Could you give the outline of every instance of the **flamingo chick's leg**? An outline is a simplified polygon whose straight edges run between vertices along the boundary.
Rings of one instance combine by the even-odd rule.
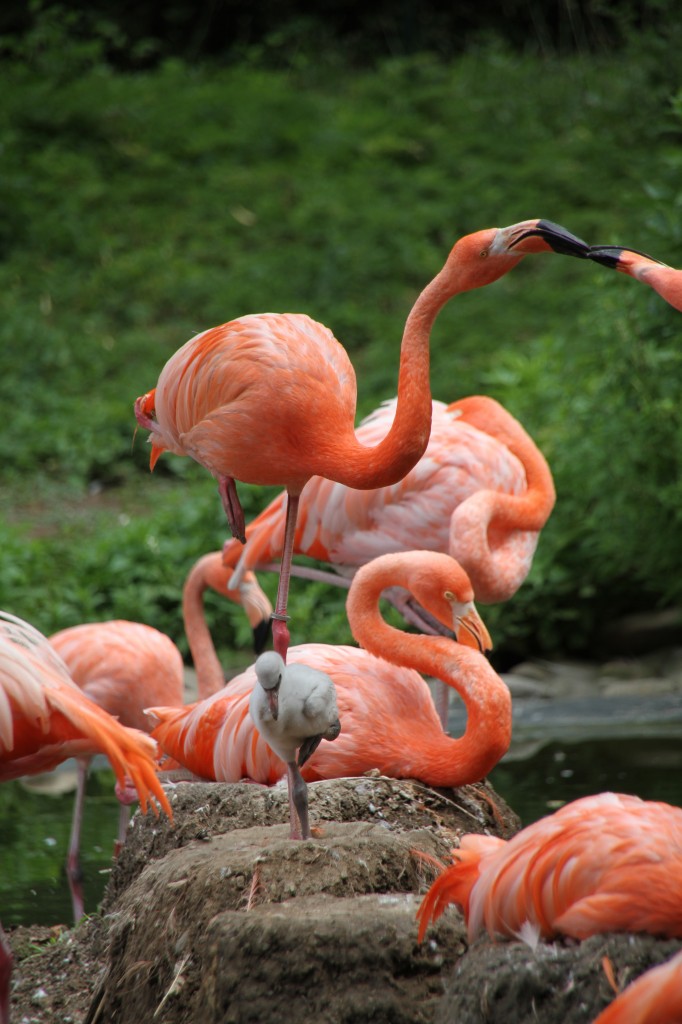
[[[308,800],[307,785],[304,780],[295,761],[287,762],[287,773],[291,824],[290,839],[307,839],[311,838],[308,813]]]
[[[77,785],[74,806],[71,832],[66,864],[66,873],[72,900],[74,920],[76,924],[80,921],[84,913],[83,874],[80,862],[80,845],[86,781],[89,762],[89,758],[77,758]]]
[[[9,1024],[10,1020],[10,983],[13,965],[13,957],[10,946],[5,933],[0,924],[0,1024]]]
[[[218,479],[218,487],[219,493],[232,535],[242,543],[246,544],[245,521],[243,510],[238,496],[234,478],[220,475]]]
[[[282,658],[285,663],[290,636],[287,624],[288,618],[286,614],[296,525],[299,503],[299,496],[287,493],[287,503],[284,540],[280,566],[280,574],[275,609],[272,616],[273,622],[272,628],[274,649]]]

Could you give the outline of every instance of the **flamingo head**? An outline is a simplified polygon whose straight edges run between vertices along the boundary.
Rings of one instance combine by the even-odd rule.
[[[408,554],[415,559],[414,568],[410,575],[409,590],[420,605],[449,629],[453,629],[459,643],[475,648],[482,652],[492,649],[492,641],[488,631],[475,606],[473,589],[467,573],[455,559],[442,553],[425,551]]]
[[[478,231],[460,238],[451,251],[443,271],[445,278],[445,287],[454,294],[484,286],[494,282],[516,266],[525,255],[533,253],[551,252],[583,258],[588,258],[590,249],[588,245],[561,226],[545,220],[528,220],[503,228],[494,228]]]
[[[258,683],[265,692],[270,712],[273,720],[277,720],[279,712],[279,692],[285,668],[284,662],[280,655],[273,651],[269,651],[260,655],[255,664],[255,670]]]

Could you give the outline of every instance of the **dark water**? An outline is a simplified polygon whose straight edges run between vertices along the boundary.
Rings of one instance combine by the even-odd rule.
[[[645,699],[626,701],[523,701],[515,709],[514,736],[510,752],[489,777],[494,787],[527,825],[563,804],[578,797],[607,790],[625,792],[682,806],[682,697],[653,702]],[[19,781],[0,785],[0,920],[6,925],[71,923],[70,897],[63,867],[68,845],[73,793],[51,797],[26,790]],[[94,772],[89,779],[83,835],[82,860],[85,872],[86,912],[94,912],[106,886],[118,821],[118,805],[113,792],[114,777],[109,770]],[[459,735],[463,725],[451,717],[451,733]]]

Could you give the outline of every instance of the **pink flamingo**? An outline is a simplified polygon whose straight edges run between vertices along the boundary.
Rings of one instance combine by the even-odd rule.
[[[262,314],[242,317],[194,337],[169,359],[162,371],[155,389],[138,399],[134,408],[139,423],[150,431],[152,468],[162,450],[192,456],[218,479],[220,494],[233,535],[244,541],[244,519],[234,481],[284,486],[288,494],[285,533],[273,627],[274,647],[285,660],[289,639],[286,610],[299,497],[306,482],[316,474],[362,490],[395,484],[417,463],[427,447],[431,422],[429,367],[429,338],[436,316],[446,302],[459,293],[492,283],[517,265],[526,253],[552,251],[583,257],[589,248],[562,228],[541,220],[531,220],[503,229],[490,229],[465,236],[455,244],[444,266],[417,299],[407,319],[401,347],[396,414],[390,430],[378,445],[369,448],[358,442],[354,427],[356,400],[355,372],[345,351],[328,329],[302,314]]]
[[[72,679],[87,697],[125,726],[150,732],[151,724],[143,709],[154,704],[182,707],[184,700],[184,673],[182,656],[173,641],[158,630],[140,623],[123,620],[112,620],[69,627],[51,636],[50,644],[64,661]],[[252,574],[245,575],[239,589],[230,589],[231,570],[223,566],[220,554],[216,553],[199,559],[189,572],[183,588],[183,613],[187,635],[193,638],[206,627],[202,604],[203,593],[208,587],[242,605],[252,627],[256,644],[267,629],[271,605]],[[91,756],[78,757],[77,787],[66,867],[76,922],[84,912],[80,847],[86,782]],[[225,680],[216,655],[214,663],[197,675],[199,698],[206,698],[223,686]],[[119,787],[120,812],[116,853],[124,843],[132,795]]]
[[[50,770],[69,757],[80,757],[103,753],[108,757],[120,786],[125,787],[128,776],[132,780],[144,811],[151,807],[158,814],[157,804],[172,818],[172,813],[156,773],[156,743],[144,733],[125,727],[86,698],[70,677],[66,667],[44,636],[23,620],[1,611],[0,616],[0,781]],[[6,940],[0,928],[0,1023],[5,1024],[9,1021],[9,983],[13,961]]]
[[[472,590],[466,574],[449,556],[432,552],[412,552],[383,556],[360,568],[352,582],[347,601],[348,618],[355,638],[364,648],[310,644],[291,648],[288,665],[305,665],[328,674],[335,687],[342,733],[333,743],[322,740],[301,771],[305,781],[358,775],[375,768],[387,776],[417,778],[435,786],[450,787],[481,780],[507,751],[511,736],[511,701],[509,691],[479,649],[490,645],[486,629],[474,607]],[[210,699],[182,709],[153,707],[150,712],[159,723],[152,734],[165,752],[200,777],[225,781],[253,780],[270,786],[284,776],[286,766],[258,733],[249,714],[249,700],[257,677],[251,668]],[[403,586],[441,623],[454,628],[463,643],[442,637],[407,634],[383,622],[378,605],[382,592],[389,586]],[[444,734],[428,687],[420,673],[438,676],[460,694],[468,709],[465,735],[454,739]]]
[[[577,800],[527,827],[508,841],[489,836],[465,835],[453,854],[454,864],[444,870],[429,889],[418,911],[420,942],[430,922],[436,920],[451,902],[463,907],[470,942],[485,930],[490,936],[520,937],[531,943],[562,934],[579,940],[607,931],[642,931],[670,937],[682,937],[682,809],[621,794],[605,793]]]

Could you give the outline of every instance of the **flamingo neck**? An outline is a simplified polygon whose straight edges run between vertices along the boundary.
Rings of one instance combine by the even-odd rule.
[[[193,566],[186,580],[183,590],[182,602],[183,616],[186,634],[197,676],[199,699],[205,699],[224,687],[225,679],[206,620],[203,599],[204,592],[208,587],[207,573],[214,555],[206,555]]]
[[[399,569],[399,556],[395,556],[391,569],[382,567],[363,578],[363,586],[352,586],[347,602],[347,615],[354,638],[365,650],[394,664],[404,666],[440,680],[458,692],[467,709],[467,723],[464,735],[453,739],[439,729],[434,708],[434,730],[419,743],[416,737],[411,745],[411,774],[419,778],[428,778],[430,785],[452,787],[479,781],[493,768],[508,749],[511,737],[511,697],[507,687],[483,655],[473,649],[442,637],[409,634],[388,625],[380,614],[379,601],[382,591],[391,586],[410,588],[409,575]]]
[[[390,485],[403,478],[424,454],[430,435],[432,411],[430,384],[430,357],[429,348],[431,329],[440,310],[455,293],[450,276],[443,269],[425,288],[418,297],[406,321],[401,346],[395,419],[385,438],[375,447],[369,448],[359,443],[355,437],[344,439],[343,450],[339,449],[339,466],[334,479],[347,486],[359,489],[376,488]]]

